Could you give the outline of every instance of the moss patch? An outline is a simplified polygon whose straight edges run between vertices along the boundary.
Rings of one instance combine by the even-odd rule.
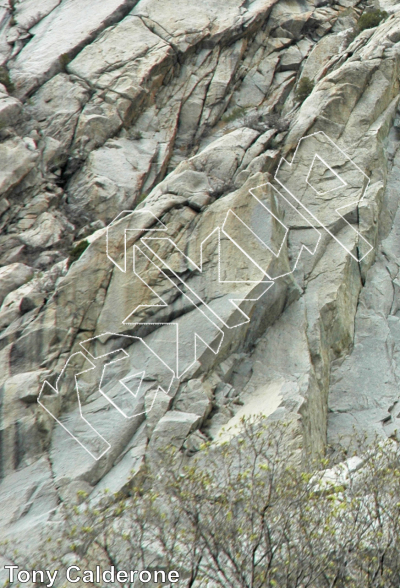
[[[68,268],[76,261],[80,258],[89,245],[89,242],[86,240],[84,240],[79,242],[76,246],[71,249],[68,260],[67,265]]]
[[[15,88],[13,83],[10,78],[9,72],[6,66],[0,66],[0,83],[4,85],[9,93],[13,92]]]
[[[225,114],[227,115],[222,116],[221,120],[224,122],[230,122],[237,119],[238,118],[245,115],[245,109],[241,107],[237,107],[232,110],[230,114]]]
[[[62,71],[66,71],[67,64],[68,65],[71,61],[71,57],[66,53],[60,54],[59,61]]]

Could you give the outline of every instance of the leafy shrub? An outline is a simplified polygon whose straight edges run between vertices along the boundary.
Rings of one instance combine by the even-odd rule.
[[[137,206],[141,203],[147,198],[148,194],[147,192],[142,192],[138,197],[135,204]]]
[[[143,137],[143,135],[141,131],[139,130],[131,130],[128,135],[131,140],[141,140]]]
[[[13,92],[15,88],[13,83],[10,78],[9,72],[6,66],[0,66],[0,83],[4,85],[9,93]]]
[[[302,103],[312,92],[314,87],[314,83],[305,75],[299,82],[295,91],[295,95],[297,102]]]
[[[70,252],[68,260],[67,266],[69,269],[71,265],[80,258],[89,245],[89,243],[87,240],[83,240],[78,243]]]
[[[382,20],[386,18],[389,14],[385,11],[378,10],[371,10],[373,11],[364,12],[359,19],[357,23],[357,27],[359,32],[364,31],[364,30],[378,26]]]
[[[290,426],[272,425],[261,419],[242,421],[242,431],[229,442],[211,445],[206,443],[189,463],[175,447],[161,452],[151,467],[142,471],[142,476],[134,478],[126,492],[113,495],[105,493],[102,501],[82,509],[64,504],[64,549],[77,552],[83,567],[91,569],[95,564],[95,548],[100,546],[110,563],[118,562],[118,569],[143,569],[154,564],[180,571],[182,588],[231,587],[242,588],[399,588],[400,554],[399,450],[396,442],[378,440],[363,449],[363,458],[349,460],[345,452],[332,459],[325,458],[316,463],[301,464],[300,449],[290,434]],[[50,542],[48,554],[40,553],[42,567],[60,559],[60,544]],[[21,559],[20,565],[29,565]]]

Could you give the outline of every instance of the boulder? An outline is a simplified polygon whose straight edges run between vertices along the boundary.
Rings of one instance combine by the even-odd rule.
[[[23,232],[19,235],[20,241],[26,245],[34,249],[43,249],[57,244],[64,236],[65,230],[72,232],[74,228],[62,215],[56,212],[44,212],[39,216],[30,229]]]
[[[0,194],[3,194],[18,184],[34,167],[39,156],[39,152],[31,149],[27,145],[21,138],[16,138],[8,140],[0,144],[0,159],[2,163],[0,175]]]
[[[148,29],[140,18],[130,15],[113,27],[108,29],[93,43],[87,46],[68,66],[68,71],[86,80],[93,86],[103,89],[111,90],[139,104],[143,96],[145,89],[156,89],[162,82],[162,77],[166,74],[172,63],[172,54],[171,47]]]
[[[311,3],[303,2],[299,0],[286,0],[276,3],[272,9],[269,21],[270,28],[275,28],[272,36],[296,39],[300,38],[302,29],[311,16],[314,7]]]
[[[132,105],[130,101],[113,94],[114,100],[108,102],[96,96],[89,101],[84,108],[80,116],[74,137],[74,143],[72,148],[79,159],[85,159],[95,149],[103,145],[108,139],[116,134],[121,128],[125,119],[125,114],[129,111]]]
[[[15,13],[14,17],[15,21],[20,28],[27,30],[31,29],[36,24],[45,17],[60,4],[60,0],[44,0],[39,4],[34,0],[26,0],[23,2],[15,5]]]
[[[72,82],[69,76],[64,73],[60,73],[39,88],[39,90],[30,98],[26,109],[32,118],[37,120],[39,127],[46,136],[58,141],[62,145],[63,149],[67,149],[70,145],[74,134],[79,115],[84,105],[87,101],[89,97],[88,89],[81,84]]]
[[[174,410],[185,412],[190,412],[199,415],[204,420],[210,412],[212,407],[212,403],[210,398],[211,394],[206,385],[201,380],[197,380],[193,379],[184,384],[174,401]]]
[[[28,549],[30,539],[34,534],[38,537],[45,524],[54,513],[58,505],[58,497],[53,483],[50,463],[46,457],[42,457],[28,466],[5,477],[0,484],[0,523],[2,527],[8,526],[7,537],[9,541],[18,541],[21,548]]]
[[[143,184],[150,170],[157,146],[155,140],[131,141],[125,138],[109,140],[103,147],[92,152],[85,166],[75,176],[68,186],[68,202],[73,212],[78,218],[83,212],[90,221],[99,220],[108,223],[114,219],[124,207],[133,209],[141,192]]]
[[[329,399],[329,439],[333,442],[338,442],[339,436],[351,437],[354,425],[359,432],[372,438],[375,433],[385,437],[387,428],[397,416],[396,404],[398,397],[398,380],[400,373],[399,355],[400,333],[400,319],[396,316],[390,316],[392,308],[394,290],[392,280],[382,259],[372,267],[368,274],[366,285],[361,294],[355,320],[355,330],[354,349],[342,364],[335,366],[332,371]]]
[[[208,441],[207,437],[199,431],[194,431],[196,432],[190,434],[185,441],[183,446],[186,455],[190,457],[196,453],[201,450],[201,449]]]
[[[157,424],[169,409],[172,400],[170,396],[154,389],[152,389],[147,393],[145,398],[146,418],[146,432],[149,438],[150,438]]]
[[[177,449],[181,448],[186,438],[192,431],[196,429],[202,419],[196,414],[172,410],[167,412],[165,416],[161,418],[153,432],[149,445],[150,456],[154,459],[158,455],[161,457],[163,451],[168,451],[168,448],[173,447]]]
[[[107,473],[95,487],[91,493],[89,499],[92,506],[105,499],[109,493],[110,499],[122,492],[128,492],[130,487],[135,483],[144,465],[144,461],[146,449],[146,445],[138,445],[133,448],[129,449],[119,462]]]
[[[18,90],[18,94],[23,96],[48,80],[53,76],[63,70],[70,57],[74,56],[102,30],[117,21],[133,7],[137,0],[104,0],[101,4],[94,6],[92,0],[67,0],[66,2],[62,2],[44,18],[37,23],[30,31],[33,36],[18,55],[11,68],[12,78]]]
[[[318,74],[328,61],[331,59],[332,55],[336,54],[344,40],[343,36],[338,34],[332,34],[323,37],[314,47],[308,57],[302,69],[300,78],[307,77],[312,80],[316,79]]]
[[[18,308],[13,308],[9,309],[6,309],[0,310],[0,331],[1,331],[7,327],[17,319],[20,317],[20,312]]]
[[[1,94],[0,95],[0,129],[9,126],[16,124],[21,113],[22,109],[22,103],[17,99],[13,97]]]
[[[16,263],[0,268],[0,305],[7,295],[18,288],[22,285],[31,280],[34,274],[34,270],[32,268],[20,263]]]
[[[171,11],[168,0],[144,0],[137,4],[132,13],[141,17],[162,38],[180,52],[184,52],[209,36],[214,43],[242,27],[249,22],[266,13],[274,5],[274,0],[263,0],[251,4],[245,10],[240,0],[230,0],[226,2],[222,0],[205,0],[200,4],[191,1],[179,0],[176,9],[180,16],[179,21]]]
[[[280,59],[278,67],[278,71],[298,70],[303,60],[303,56],[297,45],[293,45],[284,51]]]
[[[55,428],[53,435],[50,454],[53,466],[54,478],[60,495],[71,496],[70,486],[82,481],[94,486],[111,470],[117,458],[123,451],[144,420],[143,407],[143,401],[139,401],[138,416],[128,419],[123,416],[106,398],[97,393],[91,401],[82,406],[82,412],[85,422],[81,417],[78,408],[63,414],[59,424]],[[65,427],[73,436],[67,434]]]

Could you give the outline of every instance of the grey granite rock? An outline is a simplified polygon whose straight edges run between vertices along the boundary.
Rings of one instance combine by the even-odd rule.
[[[33,277],[34,273],[33,269],[23,264],[16,263],[0,268],[0,302],[2,303],[8,294],[15,290],[28,281]]]
[[[27,0],[0,9],[0,55],[5,67],[0,88],[0,304],[1,478],[0,531],[32,551],[39,525],[46,533],[59,502],[102,501],[104,493],[128,493],[146,464],[155,465],[169,445],[188,462],[206,440],[228,440],[236,433],[241,417],[263,413],[271,420],[290,420],[292,436],[316,456],[353,428],[398,439],[400,307],[398,182],[399,18],[397,11],[374,29],[357,34],[353,29],[358,9],[348,0],[332,6],[297,0],[216,1],[112,0],[73,0],[34,2]],[[305,75],[316,83],[310,95],[298,103],[296,89]],[[85,238],[89,245],[80,256],[70,248]]]

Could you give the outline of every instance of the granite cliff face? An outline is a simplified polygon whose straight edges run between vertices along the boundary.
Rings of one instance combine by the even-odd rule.
[[[304,0],[204,1],[124,0],[44,0],[40,3],[26,0],[0,6],[1,83],[0,88],[0,514],[1,536],[29,550],[57,512],[58,505],[83,489],[92,501],[105,487],[115,492],[125,488],[147,460],[156,460],[158,450],[171,443],[191,457],[205,439],[217,439],[223,426],[233,426],[241,416],[262,412],[272,419],[289,419],[293,431],[315,455],[356,430],[396,437],[399,410],[400,344],[399,294],[400,220],[398,209],[400,166],[398,119],[400,47],[400,17],[396,5],[379,5],[390,13],[379,26],[359,33],[355,24],[366,6],[353,0],[311,3]],[[313,91],[302,103],[296,100],[296,89],[305,77],[314,81]],[[76,262],[68,263],[71,248],[85,238],[90,244]]]

